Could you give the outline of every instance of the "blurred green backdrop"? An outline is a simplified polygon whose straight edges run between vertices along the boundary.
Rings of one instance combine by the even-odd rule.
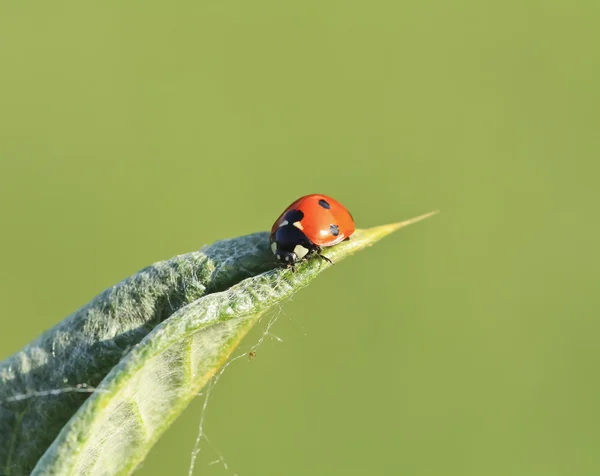
[[[195,475],[285,475],[600,475],[598,238],[600,90],[600,3],[591,1],[311,1],[299,3],[267,1],[8,2],[0,3],[0,304],[0,359],[8,356],[104,289],[148,264],[220,239],[268,229],[282,209],[301,194],[317,192],[333,195],[351,210],[360,228],[395,221],[440,208],[441,215],[407,229],[334,268],[284,306],[273,332],[284,341],[267,340],[252,361],[241,359],[229,368],[212,394],[204,428],[230,468],[208,464],[219,456],[203,441]],[[202,408],[199,398],[160,441],[141,469],[140,475],[186,474]],[[256,328],[243,347],[256,342],[262,330]]]

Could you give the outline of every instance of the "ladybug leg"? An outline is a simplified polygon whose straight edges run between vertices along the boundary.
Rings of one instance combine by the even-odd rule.
[[[330,260],[330,259],[323,255],[322,256],[319,252],[318,256],[322,259],[326,261],[332,265],[334,264],[334,262]]]
[[[332,265],[334,264],[330,259],[320,253],[322,253],[322,248],[318,247],[315,249],[315,253],[322,259],[326,261]]]

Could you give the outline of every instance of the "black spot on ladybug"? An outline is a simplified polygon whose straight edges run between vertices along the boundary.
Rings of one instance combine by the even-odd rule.
[[[339,235],[339,228],[337,225],[333,224],[330,225],[330,230],[332,234],[332,235],[337,236]]]
[[[301,221],[304,217],[304,213],[302,211],[293,209],[293,210],[288,211],[285,216],[285,220],[286,220],[291,224]]]
[[[319,203],[320,206],[326,209],[330,209],[330,205],[326,200],[322,199],[320,199],[318,203]]]

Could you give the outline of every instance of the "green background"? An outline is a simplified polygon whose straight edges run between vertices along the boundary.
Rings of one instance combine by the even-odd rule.
[[[208,465],[219,456],[203,441],[195,475],[511,475],[600,475],[599,336],[599,244],[600,3],[593,1],[459,1],[383,2],[325,1],[35,2],[8,0],[0,4],[0,358],[7,357],[103,290],[148,264],[225,238],[268,229],[282,209],[301,194],[320,192],[337,198],[351,210],[359,227],[384,224],[440,208],[442,214],[404,230],[329,271],[283,306],[273,331],[283,342],[267,339],[254,360],[240,359],[230,366],[211,395],[204,430],[230,466]],[[141,467],[140,475],[186,474],[203,405],[199,398],[164,436]],[[242,351],[260,339],[260,328],[244,341]]]

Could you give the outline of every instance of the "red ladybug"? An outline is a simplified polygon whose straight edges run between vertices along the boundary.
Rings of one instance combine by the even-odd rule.
[[[333,246],[349,238],[355,230],[354,220],[345,207],[335,200],[322,194],[311,194],[300,198],[289,205],[273,225],[270,236],[271,248],[277,260],[281,261],[294,269],[294,264],[312,254],[316,254],[331,263],[329,259],[321,255],[322,248]]]

